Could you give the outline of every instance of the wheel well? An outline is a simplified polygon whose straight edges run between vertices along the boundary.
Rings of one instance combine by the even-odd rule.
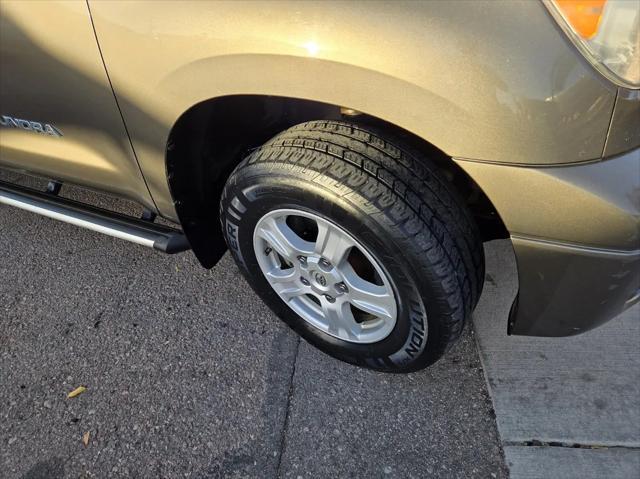
[[[444,174],[465,201],[476,219],[484,240],[508,237],[508,233],[493,205],[480,188],[450,157],[423,139],[401,128],[374,117],[338,106],[309,100],[259,95],[234,95],[212,99],[196,104],[182,115],[171,130],[166,148],[166,162],[168,182],[178,217],[198,259],[206,267],[212,267],[225,252],[226,248],[218,219],[218,204],[226,179],[248,151],[259,146],[281,131],[294,125],[311,120],[344,120],[369,125],[388,132],[435,161]]]

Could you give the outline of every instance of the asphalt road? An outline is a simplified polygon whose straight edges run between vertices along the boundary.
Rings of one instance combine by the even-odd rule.
[[[301,341],[264,306],[246,284],[228,255],[214,270],[203,270],[190,253],[170,256],[28,213],[0,205],[0,478],[111,477],[367,477],[422,477],[499,478],[507,475],[493,411],[471,328],[442,361],[426,371],[403,376],[376,373],[335,361]],[[71,400],[66,395],[80,384],[88,389]]]

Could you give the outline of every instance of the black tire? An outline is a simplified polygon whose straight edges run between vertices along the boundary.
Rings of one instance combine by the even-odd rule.
[[[423,368],[437,361],[459,337],[481,293],[484,275],[484,258],[481,239],[475,222],[459,197],[430,160],[371,128],[337,121],[314,121],[295,126],[279,134],[242,161],[229,178],[221,199],[220,216],[227,243],[237,263],[250,284],[266,303],[293,329],[309,342],[338,359],[374,369],[393,372],[408,372]],[[398,311],[396,325],[389,336],[374,344],[356,344],[333,337],[310,325],[286,305],[267,282],[258,265],[253,245],[253,234],[256,223],[267,212],[282,208],[294,208],[310,211],[340,226],[361,242],[385,270],[394,286]]]

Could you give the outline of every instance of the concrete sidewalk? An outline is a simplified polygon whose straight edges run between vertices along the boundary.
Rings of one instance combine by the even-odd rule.
[[[512,478],[561,478],[592,479],[640,478],[640,307],[636,306],[604,326],[582,335],[568,338],[538,338],[507,336],[505,319],[517,288],[517,278],[514,257],[508,241],[498,241],[486,244],[487,274],[483,295],[474,315],[474,323],[482,359],[496,412],[498,427]]]

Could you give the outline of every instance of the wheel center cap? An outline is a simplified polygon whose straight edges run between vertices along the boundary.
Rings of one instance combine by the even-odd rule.
[[[325,276],[324,275],[320,273],[316,273],[314,277],[315,281],[321,286],[324,287],[327,285],[327,281]]]
[[[334,285],[342,281],[340,273],[337,268],[333,267],[327,270],[326,266],[322,265],[319,257],[309,256],[303,269],[303,275],[307,278],[315,292],[322,295],[328,294],[335,295]]]

